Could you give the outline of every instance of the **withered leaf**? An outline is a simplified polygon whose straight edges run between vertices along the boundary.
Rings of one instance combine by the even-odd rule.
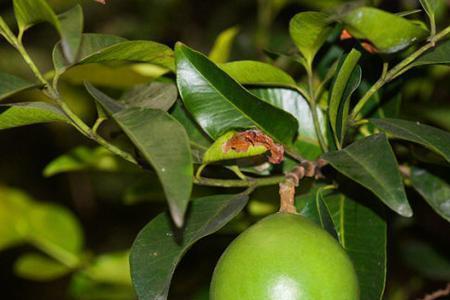
[[[276,164],[278,164],[282,162],[284,158],[284,150],[283,146],[274,142],[273,139],[266,135],[262,132],[258,130],[248,130],[237,133],[223,145],[223,150],[225,153],[231,150],[238,152],[246,152],[250,146],[262,146],[266,148],[270,153],[269,162]]]

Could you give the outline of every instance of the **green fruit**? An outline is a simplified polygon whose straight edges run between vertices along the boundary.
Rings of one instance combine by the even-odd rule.
[[[222,255],[215,269],[212,280],[210,292],[210,300],[359,300],[359,291],[357,279],[353,266],[346,254],[337,241],[325,231],[301,216],[284,213],[278,213],[267,217],[248,229],[235,239]]]

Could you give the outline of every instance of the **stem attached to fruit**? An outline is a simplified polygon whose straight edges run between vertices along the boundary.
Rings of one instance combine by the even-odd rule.
[[[279,211],[281,212],[294,214],[298,213],[295,206],[295,190],[296,188],[304,177],[314,177],[315,179],[324,178],[321,172],[321,168],[326,164],[326,161],[320,159],[314,162],[309,161],[305,161],[293,169],[290,173],[286,174],[286,179],[279,184],[280,188],[279,190],[280,198],[280,207]]]

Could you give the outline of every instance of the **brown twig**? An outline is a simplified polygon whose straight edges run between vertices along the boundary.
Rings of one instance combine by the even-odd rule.
[[[432,293],[427,295],[423,298],[417,300],[433,300],[438,299],[442,297],[450,295],[450,283],[448,283],[446,287],[443,289],[438,290]]]
[[[295,205],[295,189],[299,184],[301,180],[305,177],[314,177],[315,179],[324,178],[323,174],[321,172],[321,168],[326,165],[326,161],[321,159],[315,161],[303,161],[300,165],[296,166],[293,170],[286,175],[286,180],[279,184],[280,187],[279,191],[280,197],[280,207],[279,211],[282,212],[296,214],[297,212]]]

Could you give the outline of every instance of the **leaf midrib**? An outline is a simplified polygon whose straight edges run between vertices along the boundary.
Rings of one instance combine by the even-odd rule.
[[[382,179],[377,178],[371,170],[371,168],[366,166],[366,165],[361,162],[360,162],[346,149],[342,149],[343,153],[348,155],[351,159],[362,167],[370,177],[374,179],[374,180],[381,189],[382,190],[384,189],[383,186],[389,186],[389,184],[385,185]],[[377,195],[379,194],[371,187],[369,187],[364,184],[362,184],[366,187],[371,191]],[[389,196],[395,199],[395,194],[391,194],[391,188],[387,189]],[[356,180],[354,181],[361,182],[357,180]]]
[[[238,107],[231,101],[219,90],[216,87],[211,81],[207,79],[203,73],[188,59],[187,58],[186,54],[184,53],[186,60],[190,66],[192,66],[203,79],[223,98],[233,107],[239,112],[248,120],[250,121],[266,133],[270,135],[275,137],[273,134],[268,131],[260,124],[254,120]],[[235,81],[243,90],[244,93],[248,93],[252,98],[258,99],[258,98],[249,92],[245,90],[245,88],[238,82],[234,80],[234,79],[221,69],[219,68],[220,70],[226,74],[226,76],[229,76],[231,80]],[[271,104],[264,101],[262,101],[268,105],[272,105]],[[278,138],[275,139],[279,140]]]
[[[433,144],[424,138],[418,135],[413,131],[407,128],[399,126],[397,124],[390,122],[392,123],[387,123],[388,126],[391,126],[397,129],[398,130],[402,130],[409,134],[413,136],[418,140],[422,142],[418,142],[416,143],[422,144],[426,144],[428,147],[437,152],[446,158],[446,160],[450,162],[450,157],[448,157],[446,153],[443,152]],[[400,139],[404,139],[406,138],[397,137]],[[396,135],[395,133],[392,134]],[[383,123],[383,121],[380,122]]]

